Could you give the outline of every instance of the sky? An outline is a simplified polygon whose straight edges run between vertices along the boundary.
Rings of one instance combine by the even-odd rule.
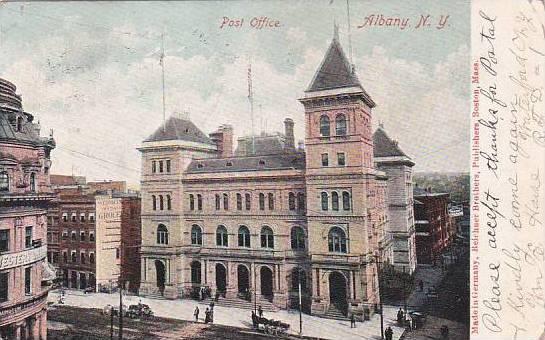
[[[161,55],[162,35],[165,54],[165,105],[167,117],[184,113],[207,134],[222,124],[232,124],[237,137],[251,132],[247,77],[248,65],[251,61],[255,109],[255,131],[283,131],[283,120],[290,116],[295,122],[295,140],[304,140],[304,109],[297,99],[303,96],[332,39],[334,23],[338,24],[341,44],[348,56],[351,39],[353,61],[361,84],[377,104],[373,111],[373,124],[383,123],[385,130],[415,162],[414,171],[469,171],[470,68],[469,63],[469,3],[465,1],[350,1],[350,36],[348,30],[346,0],[315,1],[81,2],[0,3],[0,76],[15,83],[22,98],[25,111],[35,114],[45,136],[52,130],[58,146],[52,153],[52,173],[86,176],[88,180],[126,180],[130,185],[138,186],[141,163],[137,147],[163,123]],[[409,19],[409,26],[402,30],[399,26],[362,26],[370,14],[376,17]],[[257,29],[249,24],[254,17],[266,17],[272,22],[278,21],[278,27]],[[226,18],[235,21],[244,19],[243,25],[220,27]],[[420,18],[428,15],[430,26],[415,28]],[[449,16],[444,28],[436,29],[441,15]]]

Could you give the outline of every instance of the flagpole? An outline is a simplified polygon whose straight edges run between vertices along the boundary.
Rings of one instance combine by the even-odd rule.
[[[256,154],[255,153],[255,146],[254,125],[254,107],[253,98],[252,77],[251,64],[251,60],[250,58],[248,69],[248,97],[250,105],[251,125],[252,150],[252,155]]]
[[[164,33],[162,33],[161,36],[161,50],[160,63],[162,71],[162,100],[163,126],[163,132],[165,132],[166,128],[166,111],[165,90],[165,79],[164,60],[165,56],[164,49]]]

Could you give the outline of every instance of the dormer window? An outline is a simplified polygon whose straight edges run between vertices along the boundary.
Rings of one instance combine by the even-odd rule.
[[[16,124],[16,130],[17,132],[21,132],[22,131],[23,119],[22,117],[17,117]]]
[[[265,161],[263,160],[259,160],[259,165],[265,165]]]
[[[205,166],[201,163],[200,163],[198,164],[197,165],[197,166],[199,169],[204,167]]]
[[[230,161],[226,163],[226,166],[231,167],[233,165],[232,162],[230,162]]]

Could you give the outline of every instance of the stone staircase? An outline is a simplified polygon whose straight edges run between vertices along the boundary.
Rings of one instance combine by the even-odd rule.
[[[141,295],[147,298],[149,298],[159,300],[166,300],[168,299],[160,294],[160,293],[156,292],[158,293],[150,293],[145,295]]]
[[[335,306],[332,304],[324,315],[325,318],[333,319],[338,320],[349,320],[349,318],[340,310]]]
[[[226,298],[220,297],[218,301],[214,301],[212,297],[206,300],[207,303],[214,302],[215,306],[229,307],[242,309],[253,310],[254,308],[254,302],[238,298]],[[258,296],[257,299],[257,307],[261,306],[264,312],[274,312],[280,310],[274,304],[262,297]]]

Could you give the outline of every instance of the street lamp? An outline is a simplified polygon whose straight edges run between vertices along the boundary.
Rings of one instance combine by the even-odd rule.
[[[375,261],[377,268],[378,286],[379,292],[378,296],[379,296],[380,311],[381,331],[381,339],[384,339],[384,326],[383,307],[383,303],[381,295],[381,286],[380,288],[381,277],[380,268],[379,255],[374,255]]]
[[[302,303],[301,284],[301,270],[298,266],[298,290],[299,310],[299,335],[302,336]]]

